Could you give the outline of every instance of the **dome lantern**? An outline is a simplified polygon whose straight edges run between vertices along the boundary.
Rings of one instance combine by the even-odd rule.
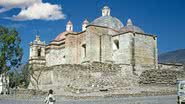
[[[100,16],[100,17],[95,19],[94,21],[89,24],[91,25],[102,26],[107,27],[112,29],[117,30],[119,31],[123,26],[122,22],[117,18],[110,15],[110,8],[108,6],[104,6],[102,10],[102,16]]]
[[[133,24],[131,19],[128,19],[127,22],[127,26],[132,26]]]
[[[71,21],[69,20],[66,26],[66,31],[71,32],[73,31],[73,25]]]
[[[87,19],[85,19],[82,25],[82,31],[85,31],[86,29],[86,27],[89,23]]]
[[[108,6],[104,6],[102,10],[102,16],[110,16],[110,8]]]

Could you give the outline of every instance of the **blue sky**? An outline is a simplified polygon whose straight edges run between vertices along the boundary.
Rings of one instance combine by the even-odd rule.
[[[35,35],[37,35],[37,31],[39,31],[39,35],[41,36],[41,40],[45,40],[47,44],[57,36],[57,35],[65,30],[66,22],[70,19],[73,23],[74,27],[74,31],[81,31],[81,25],[84,19],[88,19],[91,22],[98,17],[101,16],[101,9],[104,5],[108,5],[111,9],[111,15],[116,17],[122,21],[124,25],[125,25],[128,18],[131,18],[134,24],[140,27],[147,33],[153,34],[158,36],[158,47],[159,53],[161,53],[173,50],[185,48],[185,0],[21,0],[26,2],[19,3],[15,2],[10,2],[16,0],[10,0],[6,4],[6,0],[3,2],[0,0],[0,25],[16,28],[20,34],[22,41],[21,45],[24,50],[24,54],[23,61],[24,63],[28,61],[29,51],[29,43],[35,39]],[[29,9],[31,9],[33,14],[35,13],[35,17],[29,17]],[[31,6],[36,2],[40,2],[39,5]],[[39,9],[41,9],[42,13],[38,13]],[[28,3],[26,1],[34,1]],[[1,11],[5,9],[7,11]],[[48,13],[44,12],[48,10]],[[46,9],[45,7],[49,7]],[[54,15],[51,13],[55,13]],[[18,0],[16,1],[22,1]]]

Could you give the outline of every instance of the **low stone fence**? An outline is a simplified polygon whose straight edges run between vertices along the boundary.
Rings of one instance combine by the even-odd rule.
[[[181,71],[185,69],[184,68],[183,64],[177,63],[176,64],[170,63],[160,63],[159,62],[158,67],[160,70],[166,69],[171,70]]]
[[[168,85],[175,85],[176,83],[177,78],[185,76],[185,71],[180,71],[165,69],[161,70],[147,70],[143,72],[142,73],[140,77],[139,84],[155,85],[159,85],[157,84],[162,85],[160,84],[165,85],[163,84]]]
[[[47,92],[44,92],[40,90],[36,90],[22,89],[10,89],[10,94],[8,95],[13,96],[20,97],[18,96],[24,97],[37,96],[42,96],[47,94]]]

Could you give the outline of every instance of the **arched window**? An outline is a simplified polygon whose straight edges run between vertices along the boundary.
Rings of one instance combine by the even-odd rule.
[[[41,48],[39,48],[38,51],[38,57],[42,56],[41,55]]]
[[[69,28],[70,32],[72,29],[71,25]]]
[[[119,48],[119,40],[114,40],[113,46],[113,50],[118,50]]]
[[[83,57],[86,57],[86,44],[84,44],[82,45],[83,51]]]

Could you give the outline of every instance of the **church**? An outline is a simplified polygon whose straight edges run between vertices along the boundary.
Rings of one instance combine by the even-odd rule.
[[[30,55],[29,60],[30,64],[35,63],[39,63],[45,66],[50,66],[64,64],[84,64],[94,62],[110,63],[119,64],[125,64],[135,66],[151,66],[156,68],[158,63],[157,58],[158,54],[157,53],[157,36],[145,33],[141,28],[136,26],[129,18],[125,26],[123,24],[118,18],[111,16],[111,11],[109,7],[105,6],[102,10],[102,14],[103,15],[91,22],[84,20],[82,24],[82,32],[77,32],[73,31],[73,24],[70,20],[66,26],[66,31],[61,33],[52,41],[47,45],[43,42],[41,42],[39,37],[37,36],[35,41],[30,43]]]
[[[104,6],[102,10],[102,15],[91,22],[85,19],[82,23],[81,29],[82,28],[81,32],[75,32],[73,29],[73,24],[70,20],[66,25],[66,31],[62,32],[54,39],[48,44],[43,41],[41,41],[39,36],[36,36],[36,39],[30,43],[30,50],[29,63],[33,68],[33,74],[31,77],[31,82],[28,89],[40,89],[44,91],[49,91],[47,90],[52,89],[59,95],[71,95],[78,94],[91,93],[96,92],[96,95],[111,94],[128,94],[139,93],[148,91],[155,92],[160,92],[167,91],[165,87],[168,87],[169,91],[174,90],[174,86],[170,88],[166,85],[172,84],[170,85],[175,85],[176,80],[178,73],[182,74],[183,69],[183,65],[163,64],[159,64],[158,59],[157,36],[147,33],[142,29],[134,24],[131,19],[128,19],[126,24],[124,24],[117,18],[111,15],[111,11],[108,6]],[[148,85],[156,85],[153,87],[148,87]],[[105,91],[110,93],[102,93]]]

